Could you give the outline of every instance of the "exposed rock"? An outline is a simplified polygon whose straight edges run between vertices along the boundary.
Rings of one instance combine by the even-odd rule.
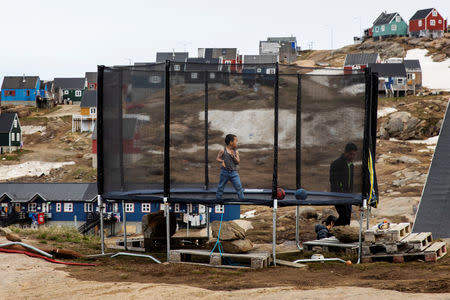
[[[308,207],[301,210],[300,215],[301,218],[304,219],[318,219],[318,215],[317,211],[313,208]]]
[[[147,214],[142,217],[142,230],[144,237],[144,245],[146,249],[150,249],[153,247],[152,242],[153,238],[166,238],[166,218],[164,215],[164,211],[160,209],[160,211],[152,213]],[[174,234],[176,230],[176,215],[172,212],[169,214],[170,218],[170,237]]]
[[[358,242],[359,240],[359,228],[355,227],[345,226],[336,226],[338,227],[333,227],[330,231],[338,240],[345,243]]]
[[[7,233],[6,235],[6,239],[13,242],[21,242],[21,238],[15,234],[11,233]]]
[[[326,207],[322,209],[321,217],[324,221],[329,215],[333,215],[336,216],[336,214],[335,210]]]
[[[402,112],[398,112],[390,114],[386,121],[381,124],[379,134],[381,138],[395,137],[400,139],[405,140],[412,138],[416,136],[417,125],[421,122],[419,119],[413,116],[408,112],[400,111]]]
[[[421,163],[418,159],[411,157],[406,156],[403,156],[399,157],[392,157],[387,160],[392,164],[404,163],[407,164],[417,164]]]
[[[12,234],[12,232],[9,228],[5,227],[0,227],[0,235],[2,236],[6,236],[6,234]]]
[[[222,225],[220,229],[220,240],[222,240],[226,241],[233,240],[245,239],[245,230],[236,223],[232,221],[228,221],[226,222],[222,222]],[[219,231],[220,223],[219,221],[215,221],[211,223],[212,232],[212,236],[217,239]]]
[[[228,241],[224,240],[221,239],[220,242],[222,246],[225,253],[229,253],[236,254],[245,253],[252,250],[253,248],[253,243],[248,239],[244,239]],[[208,246],[212,249],[216,243],[216,239],[212,239]],[[214,252],[218,252],[217,246]]]
[[[236,97],[240,94],[236,91],[234,90],[230,90],[228,91],[223,91],[218,94],[218,98],[221,100],[231,100],[231,99]]]

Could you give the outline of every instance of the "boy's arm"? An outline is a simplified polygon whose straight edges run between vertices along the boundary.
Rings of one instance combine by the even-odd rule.
[[[239,164],[240,162],[240,158],[238,150],[235,150],[234,153],[234,155],[232,156],[236,164]]]
[[[216,159],[224,168],[226,167],[225,164],[224,160],[222,158],[224,151],[222,150],[220,150],[218,154]]]

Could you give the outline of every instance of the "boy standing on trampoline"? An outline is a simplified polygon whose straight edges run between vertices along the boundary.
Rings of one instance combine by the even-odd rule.
[[[238,141],[237,135],[229,134],[225,138],[225,145],[224,149],[219,151],[216,160],[221,164],[219,184],[217,189],[216,196],[217,199],[222,199],[223,194],[226,183],[229,181],[231,182],[238,195],[239,200],[244,200],[243,188],[240,179],[237,169],[237,165],[241,162],[240,161],[239,153],[237,149]]]

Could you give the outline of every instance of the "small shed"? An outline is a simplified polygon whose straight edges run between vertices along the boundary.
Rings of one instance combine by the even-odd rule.
[[[22,141],[22,134],[21,127],[17,113],[0,113],[0,153],[2,154],[7,152],[11,152],[17,150],[21,148],[23,144]]]

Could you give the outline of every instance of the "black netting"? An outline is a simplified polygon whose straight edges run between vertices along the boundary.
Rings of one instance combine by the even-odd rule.
[[[132,194],[138,190],[162,190],[164,185],[174,191],[178,187],[205,188],[210,190],[208,198],[214,199],[214,192],[219,180],[220,164],[216,161],[217,153],[225,147],[224,136],[229,133],[238,136],[241,161],[239,169],[242,185],[248,189],[264,189],[270,192],[276,177],[278,186],[291,190],[302,187],[308,190],[330,192],[330,165],[340,157],[348,143],[354,143],[358,149],[354,163],[353,188],[344,191],[363,195],[363,181],[366,168],[362,168],[368,146],[364,143],[366,135],[370,132],[366,117],[371,101],[367,101],[365,74],[360,72],[345,74],[343,70],[304,68],[272,64],[248,65],[228,65],[185,63],[177,63],[170,66],[167,73],[165,64],[151,64],[128,67],[105,68],[102,81],[103,93],[99,108],[102,141],[99,174],[99,180],[105,194]],[[165,139],[170,138],[169,157],[164,157]],[[165,120],[165,109],[170,103],[170,120]],[[170,136],[165,138],[165,121],[170,125]],[[278,123],[275,127],[276,99],[278,99]],[[165,166],[170,174],[165,183],[164,177]],[[275,146],[275,130],[278,130],[278,147]],[[235,197],[235,192],[228,190],[228,197]],[[171,83],[166,87],[166,77]],[[278,78],[278,93],[275,86]]]

